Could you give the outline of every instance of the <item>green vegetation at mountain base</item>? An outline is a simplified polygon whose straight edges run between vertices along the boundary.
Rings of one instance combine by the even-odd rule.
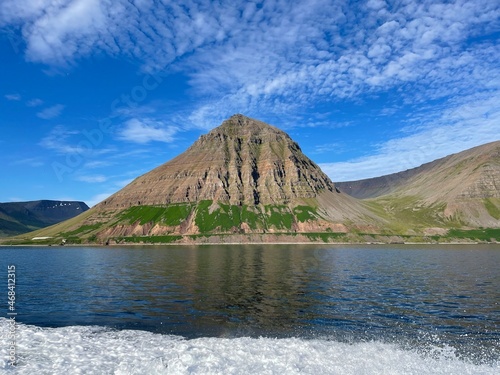
[[[500,228],[484,228],[480,229],[467,230],[455,229],[450,229],[446,237],[453,239],[468,239],[476,241],[483,241],[487,242],[494,241],[500,241]]]
[[[289,230],[292,228],[293,220],[294,218],[288,207],[283,205],[265,205],[265,215],[267,227],[273,227],[277,229],[284,230],[282,229]]]
[[[346,234],[346,233],[324,232],[319,232],[315,233],[305,233],[303,234],[307,237],[312,241],[318,241],[320,240],[326,243],[340,241],[340,240],[345,241],[349,240]]]
[[[370,232],[352,223],[344,223],[349,229],[349,233],[335,233],[328,227],[322,232],[321,225],[312,225],[301,226],[300,223],[312,223],[318,220],[324,220],[315,207],[305,204],[293,207],[285,205],[235,205],[207,200],[196,203],[181,203],[164,206],[135,206],[119,212],[103,211],[93,215],[86,212],[79,218],[73,218],[64,223],[25,235],[3,240],[4,244],[60,245],[63,241],[68,245],[86,244],[125,243],[150,244],[235,242],[255,241],[260,242],[275,241],[293,242],[295,237],[299,242],[348,243],[417,243],[478,242],[483,243],[500,242],[500,228],[462,229],[458,218],[450,219],[443,215],[444,205],[425,206],[415,197],[386,197],[365,201],[365,205],[379,216],[388,221],[386,227],[378,231]],[[500,200],[496,198],[489,198],[482,201],[492,217],[500,218]],[[158,224],[161,232],[149,232],[150,228],[154,228]],[[297,228],[311,228],[311,232],[302,232]],[[181,232],[190,226],[197,231]],[[442,228],[440,234],[433,232],[434,228]]]
[[[188,219],[189,215],[194,212],[194,221],[200,233],[233,233],[242,230],[242,222],[252,231],[260,231],[276,230],[291,231],[295,222],[303,222],[317,220],[319,216],[314,207],[304,205],[291,208],[285,205],[267,205],[263,206],[233,205],[221,203],[214,203],[210,200],[203,200],[198,203],[174,204],[166,206],[134,206],[122,212],[111,225],[128,225],[137,224],[144,225],[148,223],[153,225],[158,224],[166,226],[178,226]],[[68,234],[75,234],[76,230]],[[83,228],[76,231],[84,231]]]
[[[242,222],[247,224],[249,229],[254,231],[280,230],[288,231],[292,230],[294,222],[304,222],[310,220],[317,220],[318,217],[315,208],[307,206],[298,206],[292,209],[285,205],[268,205],[251,207],[247,205],[243,205],[239,206],[219,203],[214,205],[211,200],[200,201],[198,206],[195,221],[200,233],[221,232],[233,232],[241,229]]]
[[[181,224],[186,219],[193,208],[195,204],[174,204],[163,207],[153,206],[135,206],[128,209],[122,213],[120,220],[126,220],[130,224],[138,222],[143,225],[149,222],[162,224],[169,226],[176,226]]]
[[[165,244],[177,242],[183,238],[183,236],[177,235],[165,235],[161,236],[137,236],[121,237],[114,240],[119,243],[134,243],[141,244],[139,243],[150,244]]]
[[[489,215],[498,220],[500,220],[500,199],[498,198],[485,198],[483,202],[489,214]]]
[[[365,201],[365,204],[375,213],[379,216],[387,220],[386,227],[390,232],[404,234],[411,230],[419,231],[424,228],[434,227],[447,228],[460,227],[462,224],[458,217],[445,217],[444,212],[446,205],[445,203],[427,205],[422,202],[419,197],[413,196],[406,196],[402,197],[392,196],[385,196],[383,197]]]
[[[301,205],[294,208],[293,212],[298,221],[303,222],[305,222],[309,220],[317,220],[318,216],[316,209],[312,207],[308,206]]]
[[[246,207],[233,206],[221,204],[215,207],[212,207],[212,201],[208,200],[204,200],[198,204],[195,222],[200,232],[204,233],[216,231],[219,232],[227,232],[239,227],[241,223],[242,211],[246,209]]]

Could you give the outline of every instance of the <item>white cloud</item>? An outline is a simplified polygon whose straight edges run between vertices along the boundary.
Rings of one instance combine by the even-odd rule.
[[[383,8],[387,5],[384,0],[368,0],[367,5],[367,7],[375,10],[379,10]]]
[[[311,0],[303,3],[269,0],[256,5],[250,2],[221,0],[217,2],[205,0],[177,2],[168,5],[164,2],[115,0],[4,0],[0,6],[0,24],[19,26],[27,43],[26,55],[32,61],[65,66],[93,53],[103,51],[111,55],[123,54],[143,62],[143,70],[149,72],[161,70],[183,72],[188,76],[194,104],[180,115],[184,121],[175,121],[179,126],[168,126],[161,121],[150,120],[153,114],[131,115],[119,134],[120,139],[143,144],[153,141],[172,142],[177,131],[189,124],[209,129],[234,113],[244,113],[259,118],[279,118],[281,122],[325,127],[320,121],[310,121],[300,110],[324,103],[340,105],[347,101],[367,102],[377,95],[391,92],[399,98],[384,112],[390,115],[395,106],[411,105],[421,109],[404,126],[412,128],[411,135],[396,132],[394,140],[380,146],[374,158],[325,165],[333,179],[357,178],[404,169],[491,139],[498,129],[493,121],[500,106],[500,100],[485,100],[482,94],[498,99],[500,90],[500,51],[495,33],[500,29],[500,3],[491,0],[457,1],[431,0],[388,2],[382,0],[344,1]],[[421,114],[428,101],[439,101],[439,106],[431,105],[429,115]],[[400,161],[394,156],[401,151]]]
[[[26,55],[29,60],[53,64],[66,64],[72,61],[75,55],[90,53],[92,47],[97,41],[99,33],[105,25],[105,15],[103,6],[110,6],[109,1],[93,0],[63,0],[59,1],[43,0],[6,0],[0,6],[0,24],[5,23],[18,24],[22,25],[23,32],[27,45]]]
[[[21,99],[21,95],[19,94],[7,94],[3,96],[8,100],[13,101],[20,101]]]
[[[323,163],[319,166],[335,181],[348,181],[374,177],[397,172],[419,166],[423,164],[488,142],[500,140],[500,108],[494,104],[500,102],[500,93],[492,97],[477,97],[473,102],[459,103],[453,108],[446,109],[436,120],[425,115],[417,119],[424,124],[413,134],[393,139],[379,145],[376,154],[365,157],[343,162],[331,163]]]
[[[256,6],[252,3],[237,1],[214,2],[206,0],[177,2],[173,4],[147,1],[131,2],[123,0],[67,0],[55,2],[48,0],[5,0],[0,7],[0,23],[21,25],[27,44],[27,55],[30,59],[50,64],[66,65],[99,49],[111,54],[132,55],[144,63],[144,70],[153,71],[174,66],[189,75],[194,94],[208,97],[196,110],[198,118],[203,111],[209,117],[200,120],[213,122],[213,113],[202,108],[230,107],[224,117],[234,112],[231,108],[237,107],[239,112],[250,113],[255,107],[261,112],[286,111],[295,105],[307,106],[316,102],[358,97],[363,94],[387,90],[405,84],[413,85],[412,90],[421,90],[426,98],[426,85],[431,86],[433,96],[444,97],[453,91],[471,87],[471,81],[479,79],[473,86],[486,85],[491,72],[497,71],[498,50],[487,60],[482,59],[482,48],[496,48],[495,43],[477,42],[477,48],[470,48],[468,41],[478,35],[499,29],[500,5],[488,0],[444,2],[427,0],[416,3],[405,1],[389,6],[382,0],[333,2],[324,0],[313,0],[300,4],[270,0]],[[467,55],[470,61],[458,71],[455,63]],[[482,78],[470,74],[473,69],[483,72]]]
[[[417,6],[413,3],[394,5],[390,13],[384,10],[383,1],[370,1],[370,9],[358,8],[352,3],[349,8],[319,1],[306,4],[308,8],[296,12],[282,4],[266,15],[266,5],[261,10],[262,15],[236,26],[238,34],[224,43],[199,49],[187,63],[193,87],[213,98],[208,102],[202,102],[192,113],[198,121],[213,123],[216,119],[230,115],[236,106],[240,112],[251,113],[256,109],[260,114],[285,113],[321,102],[336,101],[343,98],[357,100],[362,96],[406,86],[401,95],[404,100],[412,103],[483,90],[497,79],[500,52],[494,43],[487,40],[471,45],[468,40],[492,24],[498,25],[500,7],[489,2],[441,4],[439,9],[433,7],[433,2],[425,2]],[[326,33],[331,39],[323,39]]]
[[[47,120],[55,118],[59,116],[62,112],[65,107],[65,106],[60,104],[56,104],[56,105],[49,107],[48,107],[37,113],[37,115],[39,118]]]
[[[2,18],[1,20],[4,22],[23,21],[21,20],[31,19],[43,13],[44,8],[49,8],[51,1],[49,0],[20,0],[16,1],[3,1],[0,7]]]
[[[90,183],[101,183],[107,181],[107,177],[103,175],[81,175],[76,177],[76,179],[79,181]]]
[[[225,36],[225,30],[221,29],[220,22],[230,11],[232,4],[218,4],[207,1],[164,4],[148,1],[132,2],[125,0],[63,0],[59,1],[43,0],[4,0],[0,7],[0,24],[12,24],[21,26],[27,45],[26,54],[29,60],[62,66],[69,65],[82,56],[86,56],[97,50],[103,50],[111,54],[124,53],[149,61],[145,65],[152,68],[162,68],[176,58],[190,52],[208,42],[221,41]]]
[[[125,141],[142,144],[145,144],[153,141],[169,143],[174,140],[174,135],[178,132],[178,128],[174,126],[165,126],[162,122],[146,119],[139,120],[135,118],[129,120],[125,123],[123,129],[119,130],[118,138]]]

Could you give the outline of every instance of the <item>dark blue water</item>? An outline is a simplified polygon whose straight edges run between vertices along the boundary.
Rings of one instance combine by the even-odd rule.
[[[205,337],[273,337],[326,338],[342,342],[382,341],[416,348],[426,343],[454,347],[460,355],[472,357],[477,361],[498,361],[500,345],[500,247],[492,245],[476,246],[328,246],[272,245],[226,246],[108,247],[104,248],[82,247],[0,248],[0,272],[7,281],[7,265],[16,265],[16,307],[18,322],[43,327],[57,327],[94,325],[178,335],[188,338]],[[5,289],[2,316],[7,317],[7,293]]]

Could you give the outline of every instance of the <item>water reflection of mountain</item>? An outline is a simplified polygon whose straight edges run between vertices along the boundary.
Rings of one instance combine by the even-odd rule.
[[[184,314],[192,317],[192,324],[201,325],[200,329],[204,330],[205,325],[212,330],[220,328],[220,334],[235,335],[257,334],[273,332],[284,335],[293,334],[293,328],[314,318],[313,306],[316,302],[311,296],[318,284],[313,289],[308,282],[309,277],[317,281],[320,276],[309,273],[319,272],[319,267],[312,267],[316,261],[310,252],[303,252],[308,247],[296,246],[291,249],[285,246],[239,245],[215,247],[210,246],[200,249],[184,249],[183,259],[187,262],[181,267],[172,267],[176,256],[165,258],[164,269],[170,271],[164,277],[180,287],[183,295],[179,295],[177,307],[169,306],[176,309],[183,305]],[[162,300],[161,295],[157,302]]]

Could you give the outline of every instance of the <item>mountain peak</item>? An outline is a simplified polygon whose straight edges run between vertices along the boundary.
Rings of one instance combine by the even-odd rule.
[[[239,114],[235,114],[228,119],[223,121],[221,125],[215,128],[206,135],[209,136],[216,134],[224,134],[228,136],[247,136],[252,135],[257,136],[261,136],[265,134],[278,134],[287,138],[289,138],[287,134],[281,130],[275,127],[261,121]]]
[[[239,126],[251,125],[255,123],[262,123],[261,121],[251,118],[242,114],[234,114],[229,118],[221,123],[223,124],[228,123],[226,124],[235,125],[241,125]]]
[[[258,121],[242,114],[238,114],[240,113],[232,115],[229,119],[228,119],[223,122],[230,122],[237,123],[241,125],[243,125],[245,121]]]
[[[139,204],[165,205],[173,203],[196,202],[203,200],[220,201],[235,205],[248,204],[298,204],[305,199],[312,198],[325,191],[335,191],[334,185],[318,166],[303,154],[299,146],[284,132],[275,127],[237,113],[209,132],[202,136],[184,153],[136,180],[107,200],[106,207],[127,207]]]

